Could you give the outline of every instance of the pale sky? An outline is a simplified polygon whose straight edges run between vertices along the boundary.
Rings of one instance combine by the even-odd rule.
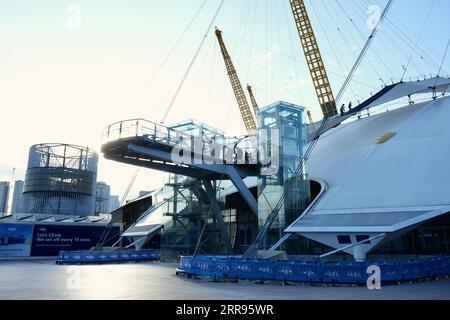
[[[208,0],[196,20],[162,69],[161,64],[204,0],[75,0],[71,1],[59,0],[0,0],[0,149],[0,179],[10,179],[10,167],[18,168],[16,177],[23,175],[27,162],[28,148],[35,143],[59,142],[87,145],[100,153],[102,129],[110,123],[137,117],[159,122],[205,31],[220,1]],[[320,112],[305,63],[287,0],[227,0],[215,24],[224,31],[224,38],[243,84],[251,83],[260,106],[283,100],[310,108],[316,121],[320,118]],[[431,8],[430,17],[418,42],[425,52],[414,55],[405,80],[421,73],[436,74],[450,34],[450,1],[436,0],[432,8],[430,0],[396,0],[390,20],[380,32],[343,101],[363,99],[380,89],[382,82],[398,81],[424,23],[426,13]],[[224,67],[212,30],[197,61],[167,120],[169,124],[191,118],[200,120],[234,135],[245,131]],[[324,59],[336,94],[370,32],[371,4],[384,8],[387,0],[306,0]],[[111,184],[113,194],[122,195],[136,168],[100,158],[98,179]],[[162,186],[164,174],[142,168],[130,197],[136,196],[139,190],[149,190]],[[80,9],[80,27],[77,31],[70,27],[71,12],[69,8]],[[448,54],[442,74],[447,76],[450,69]],[[410,47],[405,42],[404,34],[410,37]]]

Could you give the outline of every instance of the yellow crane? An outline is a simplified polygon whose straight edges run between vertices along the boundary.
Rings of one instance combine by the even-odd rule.
[[[338,113],[334,96],[326,70],[323,61],[311,23],[303,0],[290,0],[290,3],[298,31],[305,56],[308,66],[323,115],[326,118],[337,115]]]
[[[252,87],[248,84],[247,87],[248,92],[250,97],[250,99],[254,112],[255,116],[257,116],[257,113],[259,109],[257,102],[253,93]]]
[[[255,120],[253,116],[246,97],[240,81],[230,56],[226,47],[224,43],[221,31],[216,27],[215,33],[217,37],[225,64],[228,75],[230,79],[233,90],[241,113],[246,128],[249,134],[254,134],[257,128]]]

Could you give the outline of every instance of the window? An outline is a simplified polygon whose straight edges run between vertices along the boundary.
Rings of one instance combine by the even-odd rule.
[[[338,237],[337,235],[338,243],[341,244],[350,244],[352,243],[351,239],[349,235],[339,235]]]
[[[357,242],[361,242],[370,238],[369,237],[368,235],[356,235],[356,240]],[[369,244],[371,243],[370,240],[368,241],[366,241],[361,244]]]

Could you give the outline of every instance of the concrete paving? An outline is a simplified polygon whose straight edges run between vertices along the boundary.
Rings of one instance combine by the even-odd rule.
[[[364,287],[335,287],[296,285],[290,286],[283,286],[279,284],[268,284],[262,285],[249,282],[231,283],[220,283],[203,280],[189,280],[175,275],[176,264],[156,263],[151,263],[108,265],[60,266],[48,260],[0,260],[0,299],[131,299],[135,300],[146,299],[162,299],[173,300],[196,299],[221,300],[236,299],[251,300],[255,299],[268,300],[308,300],[313,299],[340,300],[344,299],[369,300],[385,299],[390,300],[413,300],[417,299],[450,300],[450,279],[401,285],[384,286],[379,290],[369,290]]]

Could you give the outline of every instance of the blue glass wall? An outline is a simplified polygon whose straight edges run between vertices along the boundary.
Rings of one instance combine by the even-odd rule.
[[[281,238],[283,230],[291,224],[306,208],[310,201],[310,190],[306,175],[306,168],[302,168],[299,175],[294,176],[294,172],[300,166],[307,144],[307,135],[305,121],[305,108],[284,102],[279,102],[261,109],[258,114],[259,126],[258,135],[261,155],[261,148],[266,148],[265,154],[272,162],[267,164],[265,173],[259,177],[258,194],[258,220],[260,228],[264,224],[273,207],[278,203],[284,192],[285,196],[283,207],[265,239],[265,248],[269,247]]]

